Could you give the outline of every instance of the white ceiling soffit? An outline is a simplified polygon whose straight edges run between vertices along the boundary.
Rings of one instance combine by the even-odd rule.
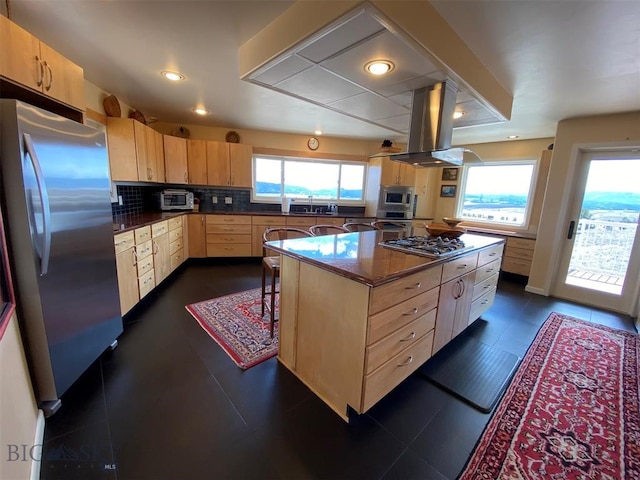
[[[297,10],[287,17],[287,12],[242,46],[240,52],[242,79],[393,131],[405,136],[409,131],[412,91],[445,80],[453,81],[458,87],[456,110],[464,112],[462,117],[454,121],[454,128],[483,125],[505,121],[510,118],[512,97],[507,97],[508,108],[497,108],[484,99],[456,72],[449,66],[446,58],[435,59],[402,29],[374,6],[391,2],[363,2],[327,24],[313,27],[313,20],[323,22],[322,15],[313,15],[308,9],[318,2],[298,2],[288,10]],[[377,59],[391,60],[396,67],[384,76],[374,76],[363,70],[366,63]],[[302,32],[301,18],[311,19],[311,33]],[[264,49],[266,44],[287,46],[274,54]],[[463,46],[465,55],[473,55],[456,35],[457,47]],[[439,14],[429,11],[449,28]],[[410,2],[413,15],[416,2]],[[319,2],[327,6],[335,2]],[[300,8],[307,10],[301,15]]]

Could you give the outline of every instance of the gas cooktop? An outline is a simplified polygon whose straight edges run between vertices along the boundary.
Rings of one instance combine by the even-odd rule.
[[[473,246],[467,245],[459,239],[450,239],[439,237],[417,236],[396,239],[383,241],[378,244],[384,247],[408,253],[434,258],[440,258],[456,254],[473,248]]]

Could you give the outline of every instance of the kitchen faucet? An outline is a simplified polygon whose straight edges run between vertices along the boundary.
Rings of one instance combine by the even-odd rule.
[[[309,213],[312,213],[313,211],[312,203],[313,197],[313,195],[308,195],[309,205]]]

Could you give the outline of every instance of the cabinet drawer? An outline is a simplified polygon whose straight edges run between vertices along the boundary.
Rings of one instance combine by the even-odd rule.
[[[169,233],[169,241],[170,243],[182,238],[183,236],[183,232],[182,227],[178,229],[170,230]]]
[[[266,226],[277,225],[284,225],[286,221],[285,217],[281,216],[253,216],[252,219],[252,225],[262,225]]]
[[[169,254],[172,255],[179,250],[183,249],[183,243],[182,239],[179,239],[174,241],[169,244]]]
[[[315,223],[317,224],[342,226],[345,222],[345,218],[335,217],[330,216],[327,216],[323,217],[316,217],[315,219]]]
[[[369,375],[365,377],[361,412],[366,411],[425,362],[431,355],[433,340],[433,330],[425,335],[408,348],[402,351]]]
[[[437,307],[439,295],[439,286],[407,300],[401,303],[369,317],[367,337],[367,344],[373,344],[398,329],[408,324]]]
[[[508,247],[512,247],[525,249],[530,250],[534,250],[536,239],[529,239],[513,237],[508,237],[506,243]]]
[[[372,345],[366,348],[365,374],[368,374],[382,365],[403,350],[409,347],[415,343],[426,334],[434,329],[436,317],[436,308],[423,315]]]
[[[284,223],[288,226],[301,227],[308,227],[316,224],[316,220],[315,217],[286,217],[286,222]]]
[[[147,241],[140,244],[136,245],[136,256],[138,260],[139,261],[140,261],[150,255],[151,255],[153,247],[152,246],[152,239]],[[150,234],[150,229],[149,232]]]
[[[206,231],[207,235],[212,234],[244,234],[251,235],[251,225],[229,224],[206,224]]]
[[[481,282],[476,282],[475,287],[474,285],[472,299],[473,301],[491,289],[495,289],[497,286],[499,274],[495,272],[495,274],[488,278],[487,278]]]
[[[158,222],[151,225],[152,237],[155,238],[164,234],[168,232],[168,221],[164,221]]]
[[[207,233],[206,238],[206,243],[209,244],[251,244],[251,235],[230,233],[228,234],[211,234]]]
[[[155,283],[154,270],[152,269],[143,276],[138,279],[139,284],[140,298],[142,298],[151,291],[155,287]]]
[[[138,277],[141,277],[154,268],[153,258],[154,257],[150,255],[145,258],[137,262],[137,273]]]
[[[136,244],[140,244],[147,241],[151,239],[151,227],[149,226],[143,226],[145,227],[141,227],[134,230],[135,238],[135,242]]]
[[[115,253],[117,254],[127,250],[135,245],[135,238],[134,233],[135,232],[131,231],[120,234],[114,236],[114,243]]]
[[[184,216],[182,215],[180,216],[174,217],[168,220],[168,224],[170,232],[177,229],[181,229],[183,225],[183,220]]]
[[[479,252],[478,253],[478,266],[481,266],[493,261],[501,257],[504,249],[504,243],[497,245],[493,246]]]
[[[374,287],[371,291],[369,302],[369,313],[374,314],[390,307],[401,303],[408,299],[421,294],[439,285],[443,267],[439,265],[380,286]]]
[[[172,271],[176,268],[183,262],[184,258],[184,251],[185,250],[181,249],[180,250],[172,254],[171,253],[170,262],[170,267]]]
[[[527,276],[529,276],[531,265],[531,261],[527,260],[518,259],[510,257],[505,257],[502,263],[501,271]]]
[[[529,250],[520,248],[511,247],[507,247],[505,253],[505,257],[510,257],[527,260],[531,260],[533,256],[533,250]]]
[[[208,257],[223,257],[227,256],[234,257],[240,257],[251,256],[251,244],[240,244],[236,245],[222,244],[207,244],[206,249]]]
[[[496,288],[492,288],[472,302],[469,317],[469,323],[471,323],[477,319],[491,307],[494,301],[496,292]]]
[[[478,261],[478,254],[468,255],[452,260],[443,265],[442,280],[443,284],[453,279],[476,269]]]
[[[252,217],[247,215],[206,215],[206,222],[207,226],[210,225],[251,225]]]
[[[501,258],[487,264],[477,268],[475,278],[475,283],[477,284],[492,276],[494,274],[500,271]]]

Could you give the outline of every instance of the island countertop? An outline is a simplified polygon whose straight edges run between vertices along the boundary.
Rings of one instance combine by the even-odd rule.
[[[500,238],[471,234],[464,234],[460,238],[469,248],[458,253],[440,258],[431,258],[390,249],[379,244],[381,241],[395,239],[405,235],[396,231],[386,231],[382,230],[350,233],[266,242],[270,249],[372,287],[381,285],[430,267],[445,263],[451,260],[505,242]]]

